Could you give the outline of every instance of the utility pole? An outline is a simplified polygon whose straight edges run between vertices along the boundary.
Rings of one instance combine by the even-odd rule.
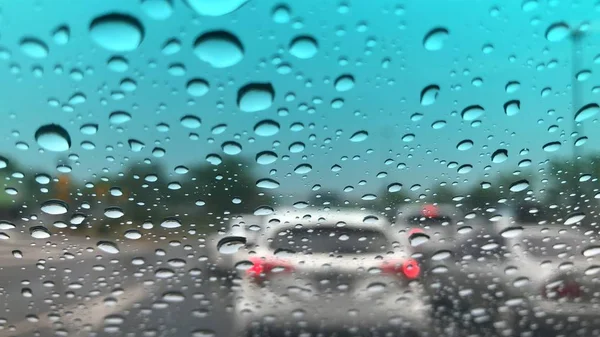
[[[578,148],[575,144],[577,138],[583,137],[583,124],[575,121],[575,116],[578,110],[581,106],[581,87],[577,78],[577,74],[582,70],[582,50],[581,46],[585,33],[579,29],[575,29],[570,33],[571,41],[571,60],[572,64],[571,75],[572,105],[572,112],[573,134],[575,135],[575,139],[573,139],[573,164],[575,165],[579,157],[580,153]]]

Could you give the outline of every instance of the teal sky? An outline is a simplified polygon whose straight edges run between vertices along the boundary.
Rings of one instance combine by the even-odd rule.
[[[56,174],[56,160],[75,153],[79,158],[71,163],[74,178],[84,179],[122,171],[128,164],[148,158],[169,168],[203,162],[211,152],[225,157],[220,145],[231,140],[243,145],[239,155],[253,161],[258,151],[275,151],[280,159],[271,165],[258,167],[257,176],[275,178],[282,186],[275,192],[305,196],[316,183],[325,189],[341,191],[347,185],[355,186],[354,196],[377,192],[381,187],[398,181],[407,187],[417,183],[427,186],[439,182],[480,182],[488,164],[491,178],[500,171],[516,171],[519,160],[530,159],[535,170],[550,156],[570,156],[573,142],[571,40],[547,41],[546,32],[551,25],[562,22],[573,28],[587,21],[590,25],[581,46],[581,70],[591,70],[590,78],[578,83],[582,105],[599,102],[592,88],[600,85],[598,80],[600,45],[600,7],[591,1],[543,1],[523,7],[522,1],[410,1],[400,7],[396,1],[298,1],[286,3],[291,10],[289,23],[274,23],[272,11],[280,2],[251,0],[235,12],[220,16],[200,16],[181,0],[172,0],[172,13],[164,21],[151,18],[138,1],[4,1],[0,14],[1,35],[0,84],[2,154],[41,172]],[[113,12],[135,16],[144,28],[143,41],[132,51],[112,52],[93,42],[89,25],[96,17]],[[203,33],[224,29],[238,38],[244,49],[242,61],[226,68],[214,68],[194,55],[194,40]],[[238,89],[249,83],[271,83],[276,94],[270,108],[256,112],[242,112],[236,103]],[[62,153],[41,151],[33,136],[40,125],[56,123],[67,129],[72,141],[71,149]],[[293,38],[306,35],[318,41],[318,52],[309,59],[298,59],[287,50]],[[18,46],[23,38],[38,38],[48,46],[48,56],[38,59],[30,57]],[[582,151],[597,151],[600,144],[597,115],[583,122],[588,140]],[[443,26],[449,33],[440,50],[427,51],[422,43],[429,30]],[[278,134],[266,138],[254,134],[254,125],[265,118],[275,120],[282,126]],[[203,97],[191,97],[186,91],[186,83],[193,78],[203,78],[211,87]],[[486,109],[477,127],[460,116],[464,108],[477,104]],[[420,92],[429,85],[439,85],[440,91],[433,105],[421,106]],[[353,75],[356,85],[349,91],[337,92],[333,81],[343,74]],[[120,74],[109,69],[106,61],[115,55],[128,59],[129,68]],[[61,25],[69,26],[70,36],[66,45],[53,41],[52,32]],[[115,111],[128,111],[133,119],[118,126],[109,123],[109,114]],[[193,131],[182,126],[179,118],[192,114],[202,119],[202,125]],[[166,41],[175,38],[181,40],[181,50],[169,56],[160,52]],[[520,100],[520,113],[507,117],[502,106],[510,100]],[[85,95],[86,101],[66,110],[61,108],[76,92]],[[509,158],[499,165],[491,162],[491,154],[498,149],[507,149]],[[100,125],[96,135],[83,135],[78,129],[89,122]],[[141,152],[131,152],[127,140],[136,139],[146,145]],[[289,153],[288,146],[296,141],[307,144],[302,153]],[[368,131],[368,139],[358,143],[348,140],[357,131]],[[167,70],[174,64],[183,64],[186,73],[176,77]],[[294,173],[294,168],[303,163],[311,164],[312,171],[304,175]],[[542,147],[551,141],[563,144],[555,153],[545,152]],[[474,166],[469,173],[461,174],[448,162]],[[134,91],[124,91],[119,84],[126,78],[136,82]],[[511,80],[521,83],[518,91],[509,94],[504,89]],[[457,143],[469,139],[474,145],[466,151],[457,150]],[[226,131],[218,135],[211,134],[212,127],[227,123]],[[282,75],[276,70],[281,63],[289,64],[292,72]],[[167,153],[160,159],[151,154],[154,147],[163,148]],[[158,132],[156,124],[168,123],[168,132]],[[430,125],[443,119],[445,127],[435,130]],[[303,123],[304,130],[290,131],[293,123]],[[86,140],[96,146],[90,151],[80,146]],[[336,98],[344,101],[340,108],[331,107]],[[17,142],[29,144],[28,150],[18,150]],[[73,79],[72,71],[81,71],[83,78]],[[121,91],[124,97],[115,101],[113,92]],[[415,136],[409,143],[402,140],[407,133]],[[59,102],[58,108],[47,103],[51,98]],[[198,140],[189,139],[190,131],[198,134]],[[342,166],[340,172],[331,172],[334,165]],[[550,88],[548,96],[542,97],[543,89]],[[387,172],[387,177],[377,178],[379,172]]]

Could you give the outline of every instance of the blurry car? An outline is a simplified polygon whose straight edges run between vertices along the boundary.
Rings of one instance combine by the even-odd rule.
[[[355,335],[371,335],[375,332],[390,332],[397,336],[431,335],[430,306],[425,300],[424,288],[416,280],[420,275],[420,267],[403,245],[399,243],[387,220],[375,216],[371,213],[348,210],[327,212],[303,209],[275,212],[272,221],[277,222],[265,230],[264,235],[260,237],[254,250],[255,254],[248,260],[236,290],[234,324],[237,335],[263,336],[306,333],[351,333]]]

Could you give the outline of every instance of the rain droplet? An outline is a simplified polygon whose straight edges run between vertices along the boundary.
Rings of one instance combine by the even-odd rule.
[[[113,219],[121,218],[124,214],[124,213],[120,208],[116,207],[110,207],[105,209],[104,214],[107,217]]]
[[[590,257],[595,256],[600,254],[600,246],[591,246],[593,247],[589,247],[583,250],[582,253],[585,257]]]
[[[221,164],[222,160],[221,157],[215,154],[210,154],[206,156],[206,161],[213,165],[217,165]]]
[[[114,56],[109,59],[107,63],[108,67],[111,71],[118,72],[125,72],[128,68],[129,67],[128,62],[125,58],[118,56]]]
[[[462,141],[457,144],[456,148],[461,151],[465,151],[471,149],[473,145],[473,141],[467,139]]]
[[[168,18],[172,15],[173,11],[171,0],[143,0],[141,4],[141,8],[145,13],[147,15],[151,18],[155,20],[164,20]]]
[[[222,149],[225,154],[230,155],[236,155],[242,152],[242,148],[240,144],[236,142],[230,141],[229,141],[222,144]]]
[[[318,43],[313,37],[304,35],[305,36],[299,36],[294,38],[291,42],[289,48],[289,52],[291,55],[300,59],[309,59],[313,57],[317,54],[318,50]]]
[[[256,208],[253,215],[260,216],[270,215],[274,213],[274,209],[272,207],[266,206],[261,206],[257,208]]]
[[[536,9],[538,7],[538,3],[537,0],[524,0],[522,4],[522,10],[526,12],[532,11]]]
[[[258,153],[256,156],[256,162],[261,165],[268,165],[274,163],[278,158],[277,154],[271,151],[265,151]]]
[[[511,94],[519,90],[520,88],[520,83],[516,81],[510,81],[512,82],[508,82],[505,88],[506,93]]]
[[[238,236],[227,237],[223,238],[219,241],[217,245],[218,251],[222,254],[232,254],[237,253],[239,249],[245,246],[246,242],[246,238]]]
[[[39,146],[47,150],[57,152],[61,152],[69,150],[71,146],[71,140],[70,136],[66,130],[62,127],[56,124],[49,124],[39,127],[35,133],[35,139]]]
[[[54,42],[58,45],[63,45],[67,44],[70,38],[70,31],[69,27],[65,25],[62,25],[58,27],[52,32]]]
[[[68,205],[64,202],[60,200],[48,200],[41,205],[41,210],[45,213],[53,215],[58,215],[67,213],[68,209]]]
[[[398,183],[394,183],[389,185],[388,185],[387,189],[389,190],[387,191],[393,193],[398,192],[402,189],[402,185]]]
[[[561,23],[555,23],[549,26],[549,27],[546,31],[545,36],[548,41],[553,42],[557,42],[562,40],[567,37],[570,33],[570,29],[568,25],[563,22],[559,22]]]
[[[13,257],[18,258],[18,259],[23,258],[23,253],[19,250],[14,250],[12,251]]]
[[[416,232],[418,233],[414,233],[409,236],[409,241],[411,246],[416,247],[421,245],[429,241],[430,237],[424,233],[420,232]]]
[[[447,122],[443,120],[439,120],[432,123],[431,127],[436,130],[441,129],[446,126]]]
[[[173,270],[166,268],[160,268],[155,271],[155,277],[163,279],[168,278],[175,276],[175,272]]]
[[[181,227],[181,222],[178,220],[174,218],[166,218],[168,219],[164,219],[161,223],[160,226],[164,228],[171,229],[177,228]]]
[[[470,172],[472,170],[473,166],[469,164],[463,164],[465,165],[461,165],[457,170],[457,173],[462,174],[466,174]]]
[[[97,244],[97,248],[107,253],[112,254],[118,254],[120,251],[115,243],[108,241],[99,241]]]
[[[437,27],[429,31],[424,38],[423,43],[424,48],[429,51],[435,51],[443,49],[444,44],[447,39],[449,35],[449,31],[445,28],[441,27]]]
[[[353,76],[348,74],[345,74],[340,76],[335,80],[334,85],[335,89],[339,92],[343,92],[351,90],[354,86],[355,85],[355,81]]]
[[[144,37],[144,29],[138,19],[130,15],[118,13],[111,13],[94,18],[90,25],[89,32],[91,37],[94,42],[105,49],[115,52],[126,52],[135,50],[140,44]]]
[[[309,173],[312,169],[312,166],[308,164],[299,164],[294,170],[295,173],[298,174],[305,174]]]
[[[278,4],[272,11],[272,18],[274,22],[282,24],[286,23],[290,21],[290,9],[287,5],[283,4]]]
[[[128,142],[129,148],[130,146],[131,151],[135,152],[139,152],[143,150],[145,148],[145,144],[142,142],[138,140],[134,139],[129,139]]]
[[[517,226],[515,227],[511,227],[507,228],[500,232],[501,236],[505,237],[506,238],[514,238],[520,235],[523,231],[524,230],[523,227]]]
[[[511,192],[521,192],[525,190],[529,187],[529,183],[528,181],[523,179],[513,183],[509,188]]]
[[[432,255],[431,258],[434,261],[438,261],[446,259],[452,256],[452,252],[448,250],[440,250]]]
[[[40,59],[47,57],[49,53],[49,50],[46,44],[42,41],[36,38],[30,37],[25,37],[20,42],[20,47],[23,53],[24,53],[28,56],[33,58]]]
[[[582,212],[575,212],[577,213],[570,214],[563,224],[568,225],[572,225],[579,222],[585,218],[586,214]]]
[[[194,43],[194,53],[200,60],[209,64],[215,68],[223,68],[230,67],[240,62],[244,56],[244,47],[236,36],[226,31],[210,31],[199,36]]]
[[[289,147],[289,151],[292,153],[299,153],[305,150],[305,146],[306,145],[301,142],[294,142],[296,143],[292,143]]]
[[[45,239],[50,238],[51,234],[47,228],[42,226],[35,226],[30,228],[30,234],[33,238],[38,239]]]
[[[255,112],[267,109],[272,105],[275,94],[273,86],[269,83],[251,83],[239,88],[237,95],[237,104],[240,110],[246,112]]]
[[[109,116],[109,122],[113,124],[122,124],[127,122],[131,120],[132,116],[128,113],[123,111],[114,111],[116,112],[112,112]]]
[[[257,181],[256,186],[260,188],[267,189],[275,189],[279,187],[280,185],[278,182],[272,179],[264,178],[266,179],[261,179]]]
[[[209,16],[220,16],[228,14],[233,12],[250,0],[186,0],[186,3],[195,11],[200,15]]]
[[[498,149],[492,154],[491,158],[493,163],[501,163],[507,160],[508,158],[508,151],[504,149]]]
[[[467,107],[462,111],[461,116],[465,121],[472,121],[478,118],[484,114],[485,112],[484,108],[478,105],[472,105]]]
[[[16,228],[16,227],[13,223],[6,221],[0,221],[0,230],[8,230]]]
[[[186,128],[193,129],[199,128],[201,125],[201,119],[195,116],[191,115],[187,115],[183,117],[180,120],[181,125]]]
[[[196,97],[201,97],[207,94],[209,90],[209,84],[206,80],[198,78],[196,78],[189,81],[186,86],[186,89],[189,95]]]
[[[227,129],[227,125],[225,124],[219,124],[215,126],[211,129],[212,134],[216,135],[221,134]]]
[[[272,120],[264,120],[257,123],[254,128],[254,132],[259,136],[266,137],[272,136],[278,133],[280,129],[280,124]]]
[[[440,88],[438,85],[430,85],[426,87],[421,91],[420,101],[421,105],[426,106],[434,104],[438,96]]]
[[[350,137],[350,141],[353,142],[361,142],[367,139],[368,137],[368,132],[366,131],[360,131],[356,132]]]
[[[168,40],[163,44],[161,51],[164,55],[173,55],[177,53],[181,50],[181,43],[179,39],[173,38]]]
[[[561,143],[557,141],[555,142],[550,142],[543,145],[543,150],[547,152],[554,152],[560,149],[561,145]]]
[[[513,116],[519,113],[520,111],[520,101],[518,100],[513,100],[506,102],[504,105],[504,111],[507,116]]]
[[[141,232],[137,230],[133,229],[129,229],[131,230],[127,230],[124,234],[124,237],[128,239],[135,240],[140,239],[142,236]]]
[[[588,80],[591,76],[592,74],[590,70],[583,70],[576,74],[576,79],[581,82]]]
[[[578,122],[582,122],[594,116],[600,111],[600,107],[598,104],[594,103],[590,103],[579,109],[575,116],[575,121]]]

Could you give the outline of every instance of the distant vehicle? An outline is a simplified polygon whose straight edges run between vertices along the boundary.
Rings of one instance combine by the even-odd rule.
[[[426,297],[422,285],[416,281],[421,275],[420,267],[390,229],[388,221],[371,213],[350,210],[325,212],[307,209],[297,210],[277,210],[270,220],[277,223],[265,228],[264,234],[259,237],[237,287],[235,287],[234,324],[236,335],[259,336],[270,336],[286,332],[296,335],[303,333],[351,333],[355,335],[373,334],[374,330],[391,332],[395,335],[418,335],[431,331],[431,306],[425,301]]]

